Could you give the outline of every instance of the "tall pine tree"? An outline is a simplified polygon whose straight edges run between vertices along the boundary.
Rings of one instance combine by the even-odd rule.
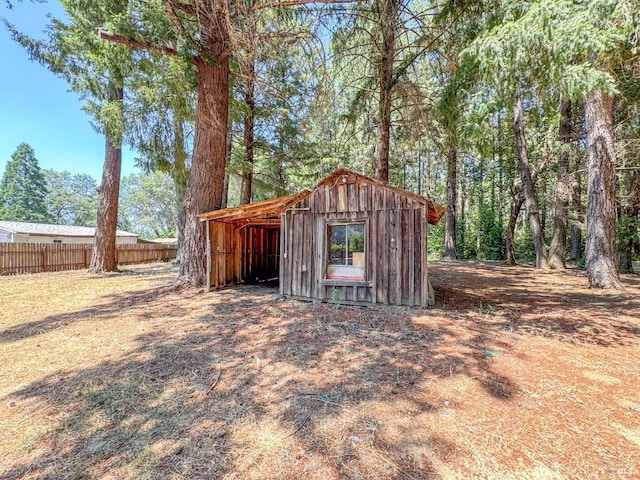
[[[45,198],[47,191],[45,179],[32,147],[25,143],[21,143],[8,163],[0,185],[0,219],[13,221],[36,222],[47,222],[52,218],[47,209]]]
[[[103,25],[105,21],[125,14],[129,0],[102,2],[78,2],[71,0],[63,0],[62,4],[68,17],[68,22],[51,17],[47,32],[49,38],[45,41],[37,41],[19,32],[10,24],[4,22],[13,38],[27,50],[31,58],[38,61],[68,82],[72,90],[80,94],[85,102],[85,110],[93,115],[95,128],[105,135],[105,156],[101,186],[100,186],[95,240],[90,270],[96,272],[117,270],[116,255],[116,236],[118,201],[122,153],[121,148],[125,128],[124,107],[124,84],[127,73],[131,68],[130,52],[126,48],[101,42],[96,33],[96,26]]]

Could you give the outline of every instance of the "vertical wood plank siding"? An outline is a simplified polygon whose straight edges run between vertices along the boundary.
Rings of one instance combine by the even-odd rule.
[[[210,288],[219,288],[245,282],[251,282],[277,277],[279,266],[279,238],[280,232],[278,228],[266,228],[213,221],[209,221],[204,223],[209,229],[211,267],[209,280]]]

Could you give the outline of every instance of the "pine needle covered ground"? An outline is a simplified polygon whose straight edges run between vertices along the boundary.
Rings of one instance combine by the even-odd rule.
[[[362,308],[275,300],[275,290],[259,287],[243,287],[216,292],[170,289],[176,273],[170,264],[130,267],[122,273],[98,276],[82,272],[0,277],[0,478],[152,478],[291,479],[487,479],[640,478],[640,282],[638,277],[624,277],[625,292],[589,291],[582,272],[540,273],[530,268],[461,263],[434,263],[429,271],[439,300],[436,309]]]

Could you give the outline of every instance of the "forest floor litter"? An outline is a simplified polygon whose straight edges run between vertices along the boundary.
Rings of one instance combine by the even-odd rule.
[[[585,271],[541,272],[529,267],[475,262],[431,262],[429,272],[438,304],[429,310],[380,306],[366,308],[278,299],[276,289],[249,285],[207,293],[201,289],[173,290],[177,269],[171,264],[128,266],[120,273],[96,275],[81,271],[0,277],[0,479],[54,478],[297,479],[640,479],[640,276],[623,275],[624,291],[589,290]]]

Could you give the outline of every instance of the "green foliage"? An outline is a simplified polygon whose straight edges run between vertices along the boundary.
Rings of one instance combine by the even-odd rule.
[[[0,184],[0,219],[4,220],[43,223],[50,221],[51,217],[47,209],[45,198],[47,194],[46,182],[32,147],[26,143],[22,143],[17,148],[7,165]]]
[[[185,196],[189,173],[190,150],[193,140],[197,84],[196,70],[181,57],[167,57],[155,58],[153,62],[143,53],[138,53],[140,68],[130,72],[127,92],[129,99],[126,111],[127,125],[125,140],[141,154],[136,160],[138,165],[147,172],[157,171],[169,173],[175,184],[180,200]]]
[[[428,253],[430,259],[440,259],[444,254],[445,223],[442,221],[437,225],[429,228],[428,237]]]
[[[96,226],[96,221],[98,198],[96,181],[91,176],[84,174],[73,175],[67,171],[60,172],[53,170],[44,170],[43,173],[46,180],[48,191],[46,198],[46,203],[55,223],[60,224],[87,226]]]
[[[311,187],[320,179],[319,170],[322,153],[318,151],[318,140],[313,129],[312,106],[319,88],[318,79],[311,73],[318,67],[318,59],[323,57],[316,46],[305,44],[303,49],[278,44],[272,46],[269,52],[261,50],[255,52],[254,68],[261,81],[242,78],[234,83],[231,108],[232,132],[233,137],[231,158],[226,170],[237,178],[246,170],[253,170],[253,197],[256,201],[290,193]],[[247,165],[243,137],[243,118],[250,113],[244,99],[244,93],[249,86],[255,90],[254,128],[254,165]],[[240,191],[236,181],[232,181],[229,205],[236,205],[239,201]]]
[[[435,24],[425,28],[424,18],[431,6],[422,2],[410,0],[381,0],[373,2],[358,2],[337,19],[331,40],[332,67],[329,73],[332,84],[326,90],[333,95],[332,128],[329,134],[330,141],[335,145],[326,161],[332,165],[345,166],[370,175],[374,173],[375,146],[381,133],[379,126],[384,123],[382,97],[388,93],[391,98],[391,120],[389,165],[391,182],[397,185],[408,156],[415,160],[428,127],[428,109],[431,72],[424,76],[420,63],[430,52],[430,45],[434,40]]]
[[[364,232],[360,231],[351,230],[349,238],[349,253],[358,252],[364,252]]]
[[[523,228],[516,229],[515,239],[515,246],[516,256],[520,261],[535,262],[536,256],[531,234],[530,226],[528,222],[524,222]]]
[[[477,243],[479,247],[476,253],[478,259],[489,260],[497,260],[504,259],[506,255],[505,250],[505,227],[497,221],[495,210],[488,205],[481,205],[478,217],[477,234],[478,236]]]
[[[619,252],[624,253],[628,252],[633,260],[640,260],[640,217],[636,216],[624,216],[620,218],[617,223],[617,247]]]
[[[577,2],[566,0],[542,0],[526,3],[510,0],[502,3],[495,26],[488,25],[486,33],[480,36],[463,51],[462,55],[480,64],[483,77],[509,96],[517,84],[523,81],[542,89],[552,85],[569,98],[584,99],[588,93],[595,89],[613,93],[617,90],[617,82],[608,67],[622,45],[626,43],[633,28],[633,22],[628,13],[633,10],[633,1],[601,0],[586,2]]]
[[[72,89],[85,101],[84,109],[92,116],[94,129],[107,135],[117,147],[125,141],[140,153],[138,164],[147,171],[158,170],[170,173],[183,197],[186,188],[189,170],[188,161],[188,146],[194,139],[185,132],[193,131],[193,123],[197,83],[194,65],[186,60],[193,51],[186,47],[184,58],[155,56],[145,51],[134,51],[119,44],[102,40],[97,33],[97,28],[115,29],[123,34],[132,32],[133,25],[128,1],[123,0],[113,1],[79,2],[75,0],[63,0],[63,4],[69,21],[52,18],[47,30],[48,38],[42,42],[25,36],[7,24],[15,40],[27,49],[30,56],[67,81]],[[152,29],[166,41],[175,38],[174,28],[164,9],[156,1],[138,5],[141,20],[147,23],[146,30]],[[113,89],[123,89],[126,102]],[[180,43],[178,51],[186,46]]]
[[[169,174],[159,172],[148,174],[132,174],[122,179],[119,206],[119,227],[127,230],[131,230],[145,238],[172,237],[177,237],[178,196],[175,185]]]

